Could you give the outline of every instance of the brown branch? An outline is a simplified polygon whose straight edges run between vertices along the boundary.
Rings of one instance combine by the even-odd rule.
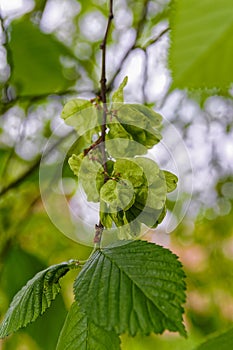
[[[95,149],[98,145],[100,145],[101,142],[102,144],[102,136],[100,136],[92,145],[91,143],[91,147],[90,145],[88,148],[84,149],[83,153],[85,157],[91,150]]]
[[[113,12],[113,0],[109,0],[109,13],[107,27],[105,33],[104,38],[99,48],[102,50],[102,62],[101,77],[100,84],[101,90],[100,94],[103,105],[103,111],[101,131],[101,142],[100,146],[104,171],[104,182],[106,183],[108,180],[107,163],[107,159],[105,146],[106,128],[108,108],[107,107],[107,99],[106,95],[107,91],[106,81],[107,83],[106,74],[106,49],[108,37],[112,21],[114,17]],[[100,244],[104,227],[100,219],[98,224],[95,225],[95,232],[94,243]]]

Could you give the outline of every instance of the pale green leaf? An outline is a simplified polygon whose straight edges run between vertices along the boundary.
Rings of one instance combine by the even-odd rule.
[[[100,196],[99,198],[99,194],[100,190],[104,183],[104,170],[102,165],[96,160],[93,160],[90,156],[90,159],[87,155],[83,160],[80,167],[79,172],[79,179],[82,186],[87,196],[87,200],[90,201],[95,202],[99,202]]]
[[[123,124],[124,127],[127,131],[133,138],[134,141],[142,145],[148,149],[152,148],[152,147],[158,143],[159,143],[162,138],[162,137],[159,131],[149,126],[148,125],[147,129],[140,128],[135,125],[127,124]]]
[[[134,159],[136,163],[143,168],[144,173],[147,180],[148,185],[150,185],[155,181],[155,177],[158,176],[159,170],[157,163],[152,160],[148,158],[142,157],[138,157]]]
[[[79,176],[79,172],[83,158],[84,158],[83,154],[79,155],[76,155],[74,154],[69,158],[68,162],[71,169],[76,176]]]
[[[164,171],[160,171],[158,175],[154,177],[154,181],[148,188],[148,194],[146,202],[146,205],[152,208],[157,209],[161,209],[163,208],[165,204],[167,191],[167,187],[163,172]]]
[[[141,203],[142,206],[147,206],[157,210],[159,210],[163,208],[165,204],[167,192],[167,187],[163,171],[159,171],[158,173],[154,175],[153,180],[153,181],[149,186],[146,180],[138,190],[136,196],[136,201],[140,203]]]
[[[149,126],[149,121],[146,115],[139,110],[137,107],[141,105],[129,104],[125,104],[121,106],[117,112],[117,117],[121,124],[127,124],[139,127],[140,128],[145,129]]]
[[[119,226],[118,233],[118,238],[121,240],[131,239],[139,236],[141,232],[141,223],[136,220],[135,220],[131,222],[120,227]]]
[[[79,134],[84,134],[88,131],[94,129],[98,126],[98,115],[96,107],[89,101],[88,100],[80,99],[75,99],[67,102],[64,107],[62,111],[61,116],[64,120],[66,124],[72,126],[78,133]]]
[[[185,300],[185,289],[184,274],[181,265],[176,256],[167,249],[157,245],[143,241],[120,241],[95,252],[85,265],[75,281],[74,290],[76,299],[92,321],[102,327],[109,331],[114,330],[119,334],[126,332],[133,336],[138,333],[149,334],[150,332],[161,333],[166,329],[173,331],[178,331],[185,336],[185,330],[182,320],[183,309],[182,305]]]
[[[146,106],[138,104],[123,104],[125,105],[121,106],[117,112],[117,116],[119,120],[120,120],[122,124],[131,124],[143,129],[147,127],[152,127],[161,128],[162,116]]]
[[[123,103],[124,101],[124,96],[123,91],[125,87],[126,86],[128,81],[128,77],[126,76],[123,80],[118,89],[113,93],[112,97],[113,107],[112,107],[113,109],[118,107],[119,106],[118,103]]]
[[[159,129],[161,128],[162,119],[163,119],[161,115],[153,110],[153,109],[141,104],[131,104],[130,106],[135,109],[148,118],[148,121],[152,127],[155,127]]]
[[[176,175],[170,172],[163,170],[164,175],[165,177],[167,189],[167,192],[171,192],[175,190],[177,186],[178,179]]]
[[[107,331],[94,323],[88,319],[86,313],[81,310],[77,302],[74,302],[71,307],[66,319],[65,323],[60,334],[56,350],[120,350],[120,341],[118,335],[113,331]]]
[[[113,121],[108,123],[109,132],[107,133],[106,138],[106,147],[110,155],[115,158],[124,157],[131,157],[135,156],[135,154],[139,155],[144,154],[147,152],[147,148],[138,142],[135,142],[132,135],[128,132],[126,130],[123,125],[122,125],[115,120]]]
[[[40,315],[44,313],[47,308],[50,307],[51,303],[60,291],[59,279],[65,275],[74,265],[74,260],[69,262],[66,262],[56,265],[51,266],[45,270],[38,273],[17,293],[13,299],[2,323],[0,327],[0,339],[36,320]]]
[[[134,186],[132,187],[137,187],[141,186],[144,182],[145,180],[143,172],[143,169],[132,159],[122,158],[118,158],[120,159],[117,159],[114,165],[114,172],[115,176],[121,179],[125,179],[129,181]]]
[[[117,181],[109,179],[101,188],[100,193],[100,197],[102,201],[109,205],[108,212],[113,212],[119,210],[117,209],[126,210],[132,206],[134,202],[135,198],[134,189],[132,185],[129,181],[125,180],[126,179]]]
[[[233,330],[232,328],[227,331],[221,334],[219,334],[210,338],[205,342],[199,346],[198,346],[196,350],[231,350],[233,347]]]
[[[218,88],[227,89],[233,81],[232,59],[233,55],[233,11],[232,0],[204,0],[200,1],[192,0],[180,0],[178,1],[173,1],[173,11],[171,11],[171,47],[169,51],[170,55],[170,65],[173,77],[173,87],[176,88]]]

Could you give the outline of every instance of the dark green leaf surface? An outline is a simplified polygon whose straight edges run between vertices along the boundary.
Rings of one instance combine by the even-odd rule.
[[[12,83],[16,88],[18,95],[27,95],[34,96],[55,93],[66,90],[73,84],[76,77],[72,79],[67,79],[63,73],[64,69],[61,63],[61,56],[71,58],[71,53],[63,44],[59,42],[51,35],[45,34],[40,31],[38,27],[31,22],[28,17],[22,18],[24,19],[14,21],[11,25],[11,32],[9,44],[13,64],[11,80]]]
[[[167,249],[157,245],[143,241],[121,241],[109,246],[104,249],[96,251],[89,261],[86,264],[76,280],[74,286],[74,290],[76,299],[92,321],[107,330],[114,330],[119,334],[127,332],[131,335],[138,333],[149,334],[150,332],[161,333],[166,329],[173,331],[178,331],[185,336],[185,330],[182,320],[182,316],[183,310],[182,305],[185,300],[185,291],[184,274],[181,265],[176,256]]]
[[[56,350],[120,350],[120,341],[118,336],[115,332],[106,330],[98,326],[88,319],[87,315],[81,310],[77,302],[74,302],[71,307],[60,335],[57,346]]]
[[[2,338],[15,331],[25,326],[29,323],[35,321],[39,315],[43,314],[48,307],[50,307],[51,303],[60,291],[59,279],[65,275],[73,266],[73,262],[71,261],[52,266],[36,274],[14,297],[0,328],[0,337]]]

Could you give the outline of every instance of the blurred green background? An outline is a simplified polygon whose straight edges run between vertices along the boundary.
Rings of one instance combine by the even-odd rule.
[[[144,238],[168,247],[179,256],[187,276],[187,301],[185,307],[185,321],[189,337],[183,340],[179,335],[166,333],[158,336],[128,338],[126,334],[122,338],[122,350],[193,349],[211,334],[223,331],[231,326],[233,319],[233,134],[232,126],[233,116],[232,88],[219,90],[214,89],[189,91],[181,90],[172,85],[172,77],[168,68],[170,1],[163,0],[139,1],[121,0],[115,2],[114,11],[115,17],[107,53],[107,69],[109,92],[119,84],[126,74],[130,78],[126,90],[126,101],[150,104],[165,117],[163,134],[174,154],[165,151],[165,147],[156,147],[150,152],[163,167],[176,173],[181,181],[177,193],[170,196],[168,217],[175,223],[172,233],[167,230],[166,222],[156,230],[148,232]],[[100,69],[101,65],[99,47],[106,25],[108,10],[107,1],[45,0],[12,1],[0,0],[0,212],[0,319],[4,315],[13,296],[36,273],[49,265],[74,258],[84,260],[90,255],[91,248],[67,237],[51,221],[42,202],[39,183],[39,167],[42,154],[48,141],[50,146],[46,148],[48,164],[55,165],[60,162],[57,152],[70,136],[70,129],[64,125],[59,116],[65,101],[73,97],[92,98],[99,92]],[[72,287],[75,270],[62,279],[62,292],[49,310],[32,325],[0,342],[0,350],[53,350],[68,309],[73,300]],[[66,159],[62,167],[66,185],[63,196],[73,209],[83,217],[86,208],[84,203],[77,202],[76,181],[68,167]],[[96,219],[88,209],[90,226],[77,228],[77,236],[81,231],[88,234]],[[55,180],[51,178],[46,185],[46,195],[52,193]],[[56,200],[51,204],[59,216],[63,211]],[[174,133],[171,124],[179,136]]]

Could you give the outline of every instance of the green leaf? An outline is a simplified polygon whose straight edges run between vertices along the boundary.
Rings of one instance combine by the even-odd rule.
[[[124,124],[129,124],[134,125],[140,127],[138,128],[146,129],[146,127],[152,127],[161,128],[162,116],[151,109],[143,105],[137,104],[123,104],[125,105],[121,106],[117,112],[117,116],[121,123]]]
[[[86,313],[81,310],[77,302],[74,302],[71,307],[60,335],[56,349],[57,350],[120,350],[120,341],[118,336],[115,332],[111,331],[107,331],[94,323],[88,319]]]
[[[144,183],[145,179],[143,175],[143,170],[139,165],[138,166],[134,160],[125,158],[121,158],[117,159],[114,165],[114,175],[119,178],[122,179],[128,180],[133,186],[134,187],[139,187]]]
[[[36,320],[39,315],[43,314],[48,307],[50,307],[51,303],[60,291],[59,279],[65,275],[74,265],[73,261],[67,262],[52,266],[38,273],[17,293],[13,299],[4,319],[0,327],[0,339]]]
[[[85,134],[87,131],[95,129],[97,125],[98,116],[97,115],[97,110],[91,102],[87,100],[81,99],[74,99],[76,100],[71,100],[66,103],[63,109],[61,116],[64,120],[66,124],[72,126],[78,133],[79,134]]]
[[[123,91],[125,87],[126,86],[128,81],[128,77],[126,76],[123,80],[118,89],[113,93],[112,98],[113,105],[112,107],[113,109],[119,107],[119,103],[123,103],[124,101],[124,96]]]
[[[154,181],[148,188],[148,194],[146,202],[146,205],[154,209],[161,209],[164,207],[166,200],[167,188],[165,179],[162,171],[160,171],[158,175],[158,176],[155,177]],[[138,199],[140,201],[139,196]]]
[[[126,130],[120,123],[115,120],[112,122],[108,122],[108,125],[109,131],[106,136],[106,146],[108,153],[112,155],[111,156],[115,158],[124,157],[134,157],[136,153],[138,155],[144,154],[147,152],[147,148],[142,145],[139,143],[134,141],[133,136],[129,133]]]
[[[79,172],[83,158],[84,158],[83,154],[79,155],[77,155],[73,154],[69,159],[68,162],[70,167],[73,172],[77,177],[79,176]]]
[[[134,204],[125,214],[128,220],[128,221],[135,220],[139,221],[147,226],[151,228],[155,228],[157,227],[159,223],[161,223],[166,213],[166,212],[165,208],[159,209],[155,209],[148,207],[144,206],[144,208],[139,202],[135,202]]]
[[[46,312],[42,317],[38,317],[36,321],[28,325],[22,332],[29,334],[38,345],[39,349],[48,350],[55,349],[60,332],[66,318],[67,313],[67,309],[64,302],[61,294],[59,294],[53,302],[50,308],[46,310]],[[22,331],[17,334],[21,335]],[[16,346],[14,349],[18,349]]]
[[[136,160],[135,161],[138,165],[142,167],[146,177],[148,185],[151,185],[155,180],[156,176],[158,176],[160,170],[156,162],[148,158],[142,157],[138,157],[134,159]]]
[[[127,224],[122,225],[124,226],[119,227],[118,232],[118,238],[121,240],[131,239],[137,237],[141,232],[141,223],[136,220],[130,222]],[[127,220],[126,218],[125,221]]]
[[[130,106],[137,110],[138,111],[145,116],[148,120],[148,121],[152,127],[155,127],[159,129],[161,128],[162,119],[163,119],[161,115],[160,114],[156,112],[152,109],[144,105],[140,104],[131,104]]]
[[[152,184],[148,186],[146,182],[139,188],[136,197],[136,202],[141,203],[142,207],[147,206],[154,209],[159,210],[163,208],[165,204],[166,199],[167,189],[166,183],[163,172],[161,171],[160,170],[158,174],[154,176],[153,182]]]
[[[148,149],[152,148],[152,147],[158,143],[159,143],[162,138],[160,132],[148,126],[147,129],[140,128],[134,125],[128,124],[123,124],[124,127],[127,131],[132,136],[134,141],[137,142],[142,145]],[[143,152],[139,153],[142,154],[142,153]]]
[[[92,159],[87,156],[83,158],[79,172],[79,179],[82,186],[87,196],[87,200],[93,202],[99,202],[100,198],[99,194],[101,188],[104,184],[104,170],[101,164],[97,161]]]
[[[199,346],[198,346],[196,350],[231,350],[233,347],[233,330],[231,327],[231,329],[223,333],[208,339],[208,340]]]
[[[117,112],[117,117],[121,124],[127,124],[135,126],[137,126],[142,129],[146,129],[148,126],[149,121],[148,121],[146,116],[142,113],[141,112],[138,108],[139,105],[132,104],[125,104],[121,106]]]
[[[187,0],[180,0],[178,1],[173,1],[174,5],[174,9],[171,13],[171,47],[169,51],[170,55],[170,65],[173,77],[173,88],[216,88],[228,89],[233,80],[232,60],[233,54],[233,8],[231,0],[207,0],[203,1]]]
[[[72,58],[71,53],[62,43],[57,41],[52,35],[42,33],[37,26],[32,23],[26,15],[23,19],[15,20],[11,25],[11,30],[9,43],[9,47],[11,52],[12,66],[12,74],[10,80],[12,84],[16,87],[17,93],[22,96],[28,95],[32,96],[49,94],[67,90],[74,82],[76,78],[75,76],[71,79],[66,78],[63,72],[64,68],[61,63],[61,57]]]
[[[128,181],[124,179],[119,181],[109,179],[104,185],[103,185],[100,191],[100,196],[102,201],[109,205],[108,211],[110,212],[119,210],[117,209],[126,210],[132,206],[134,202],[135,198],[134,189],[131,183]]]
[[[163,170],[164,175],[165,177],[167,188],[167,192],[171,192],[175,190],[177,186],[178,178],[177,176],[170,172]]]
[[[75,281],[74,287],[75,297],[87,314],[90,320],[109,331],[115,330],[119,334],[126,332],[133,336],[139,332],[143,334],[149,334],[150,332],[161,333],[166,329],[173,331],[179,331],[182,336],[186,334],[182,319],[183,310],[182,305],[185,300],[185,291],[184,273],[181,265],[176,256],[167,249],[157,245],[143,241],[121,241],[95,252],[85,265]]]
[[[103,226],[108,229],[112,228],[112,218],[109,212],[107,211],[109,211],[107,205],[102,201],[100,201],[100,220]]]

